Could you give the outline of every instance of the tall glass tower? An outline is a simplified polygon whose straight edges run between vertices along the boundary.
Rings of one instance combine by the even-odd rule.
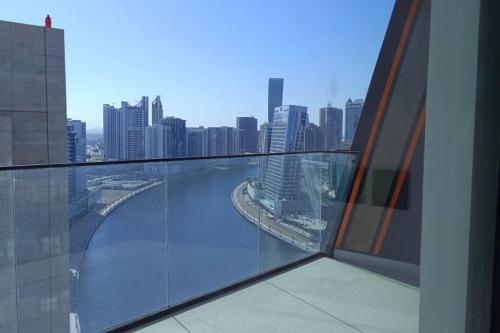
[[[342,109],[333,107],[329,105],[326,107],[320,109],[320,126],[323,137],[323,150],[332,150],[337,149],[342,142],[342,127],[343,113]]]
[[[284,78],[269,78],[268,91],[268,122],[272,125],[274,114],[275,108],[282,106],[283,100],[283,94]]]
[[[257,119],[253,117],[237,117],[237,129],[246,131],[244,132],[245,138],[245,142],[241,150],[244,152],[255,153],[257,150],[258,142]]]
[[[359,121],[364,104],[364,99],[355,99],[353,102],[350,98],[346,103],[345,110],[345,139],[346,143],[351,144]]]
[[[160,96],[157,96],[152,102],[152,125],[162,124],[161,123],[162,118],[163,120],[163,110],[161,101]]]
[[[275,213],[279,215],[283,213],[281,210],[276,208],[284,201],[289,201],[296,197],[299,191],[300,186],[299,182],[300,162],[298,158],[294,155],[268,156],[267,170],[265,176],[265,194],[267,198],[274,201]],[[275,108],[272,136],[271,135],[270,153],[276,153],[300,151],[304,151],[304,138],[305,128],[308,121],[307,107],[303,106],[289,105]]]

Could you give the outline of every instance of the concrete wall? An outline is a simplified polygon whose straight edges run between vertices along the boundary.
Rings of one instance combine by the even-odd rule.
[[[64,31],[59,29],[45,29],[41,27],[0,21],[0,139],[0,165],[9,165],[63,162],[67,161],[66,106],[64,39]]]
[[[466,332],[466,316],[467,286],[469,263],[469,242],[471,222],[471,200],[474,141],[479,23],[479,2],[466,0],[441,0],[432,2],[431,15],[426,124],[425,131],[424,170],[420,283],[421,293],[419,331],[423,333],[457,333]]]
[[[60,169],[54,170],[41,169],[37,170],[0,171],[0,332],[69,332],[69,293],[68,272],[69,268],[68,253],[69,244],[68,207],[68,182],[66,170]],[[0,165],[62,163],[67,161],[66,104],[65,77],[64,35],[63,30],[0,21]]]

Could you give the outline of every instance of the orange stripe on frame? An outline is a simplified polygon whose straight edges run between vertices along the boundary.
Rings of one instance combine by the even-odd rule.
[[[385,214],[382,226],[373,251],[374,255],[379,255],[385,238],[397,203],[405,180],[419,140],[425,124],[426,109],[424,105],[420,113],[418,121],[405,157],[403,163],[401,170],[398,177],[394,191]]]
[[[393,85],[397,70],[401,61],[401,57],[403,53],[408,37],[418,6],[419,0],[414,0],[411,5],[408,16],[405,22],[404,26],[389,73],[380,102],[377,108],[375,116],[366,146],[355,179],[343,216],[339,229],[339,232],[335,244],[336,248],[342,245],[347,229],[354,205],[354,203],[357,198],[361,183],[366,170],[369,158],[370,157],[374,142],[382,117],[384,111],[386,107],[388,97]]]

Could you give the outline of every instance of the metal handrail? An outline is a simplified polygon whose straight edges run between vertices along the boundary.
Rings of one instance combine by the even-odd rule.
[[[34,164],[26,165],[0,166],[0,171],[9,171],[27,169],[37,169],[60,168],[66,168],[88,166],[116,165],[125,164],[139,164],[144,163],[167,162],[197,160],[204,160],[225,159],[240,158],[249,157],[247,158],[258,157],[277,156],[290,155],[326,153],[331,154],[360,154],[360,151],[344,150],[333,150],[329,151],[322,150],[318,151],[304,151],[294,152],[272,153],[262,153],[248,154],[230,155],[214,156],[192,157],[166,158],[151,159],[131,160],[127,160],[91,162],[65,163]]]

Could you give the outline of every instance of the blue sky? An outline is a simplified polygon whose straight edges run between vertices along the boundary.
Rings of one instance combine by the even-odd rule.
[[[310,120],[318,123],[318,109],[327,104],[327,96],[334,105],[343,108],[347,98],[365,96],[395,0],[84,0],[46,0],[42,1],[4,0],[0,2],[0,20],[42,25],[48,12],[53,18],[53,27],[65,29],[68,117],[86,121],[89,129],[102,127],[102,103],[118,104],[123,100],[135,103],[144,94],[152,98],[159,94],[162,98],[165,113],[186,119],[189,126],[235,126],[235,116],[254,115],[262,124],[267,118],[267,81],[269,77],[281,77],[285,78],[284,103],[308,106]]]

